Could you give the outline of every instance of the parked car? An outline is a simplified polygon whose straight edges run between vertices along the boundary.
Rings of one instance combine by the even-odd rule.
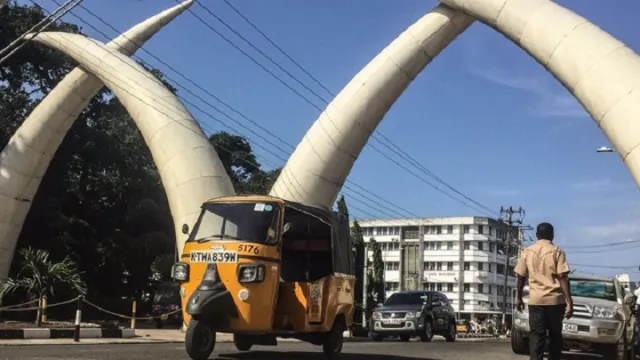
[[[467,334],[470,333],[471,329],[470,321],[465,319],[460,319],[456,321],[456,332],[459,333],[463,333]]]
[[[418,337],[424,342],[429,342],[434,335],[440,335],[445,337],[446,341],[453,342],[456,338],[456,317],[449,300],[443,293],[432,291],[406,291],[392,294],[382,305],[375,309],[371,319],[370,329],[372,341],[381,341],[386,337],[399,337],[401,341],[408,341],[413,337]]]
[[[171,281],[167,282],[162,282],[156,287],[152,301],[152,316],[156,317],[155,322],[157,328],[162,328],[167,323],[181,326],[183,320],[181,311],[177,311],[180,307],[181,302],[180,293],[180,287],[178,283]]]
[[[633,296],[626,294],[620,283],[615,279],[600,278],[583,276],[572,276],[569,281],[574,304],[572,317],[563,321],[563,344],[566,350],[576,350],[601,354],[605,360],[626,360],[635,358],[635,350],[633,343],[635,332],[635,319],[632,315],[632,308],[634,304]],[[514,320],[511,335],[511,343],[513,352],[517,354],[528,355],[529,351],[528,292],[529,288],[525,287],[523,299],[525,303],[525,308],[521,313],[514,309],[513,316]]]

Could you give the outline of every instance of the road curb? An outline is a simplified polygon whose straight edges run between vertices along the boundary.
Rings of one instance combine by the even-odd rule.
[[[50,339],[74,339],[75,329],[63,328],[28,328],[24,329],[0,329],[0,340],[27,340]],[[135,330],[131,329],[97,328],[80,328],[80,338],[83,339],[109,338],[120,339],[126,339],[135,337]]]

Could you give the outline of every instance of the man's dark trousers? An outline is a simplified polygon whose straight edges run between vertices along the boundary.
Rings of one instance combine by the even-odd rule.
[[[562,325],[565,313],[566,304],[559,305],[549,305],[545,306],[539,305],[528,305],[530,333],[530,360],[542,360],[544,355],[547,331],[549,335],[549,360],[560,360],[562,351]]]

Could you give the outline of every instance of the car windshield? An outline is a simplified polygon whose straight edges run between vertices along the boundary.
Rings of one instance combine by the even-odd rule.
[[[180,304],[179,285],[175,284],[162,284],[164,285],[159,285],[156,289],[154,293],[153,302],[155,304]]]
[[[272,243],[277,240],[276,236],[279,216],[279,206],[275,203],[236,202],[232,203],[211,203],[204,205],[202,212],[195,225],[189,241],[201,242],[219,240],[236,240],[266,244]]]
[[[422,297],[426,295],[422,293],[394,293],[385,301],[384,306],[403,305],[421,305],[425,302]]]
[[[577,279],[570,279],[570,288],[572,296],[576,296],[616,301],[617,299],[614,282],[593,280]]]

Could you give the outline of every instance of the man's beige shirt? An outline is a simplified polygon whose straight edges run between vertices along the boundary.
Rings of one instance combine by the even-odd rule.
[[[564,251],[554,245],[548,240],[538,240],[536,243],[522,250],[520,259],[514,270],[516,274],[529,279],[529,304],[534,305],[557,305],[565,303],[565,298],[562,293],[558,276],[570,272]]]

